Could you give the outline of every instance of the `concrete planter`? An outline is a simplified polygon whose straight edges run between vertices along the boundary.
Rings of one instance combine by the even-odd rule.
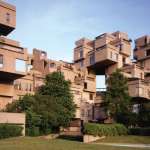
[[[23,127],[22,134],[24,137],[25,135],[25,120],[26,122],[25,118],[26,118],[24,113],[14,113],[0,112],[0,124],[5,124],[3,123],[11,124],[15,124],[16,125],[17,124]]]
[[[83,141],[84,143],[88,143],[93,142],[98,140],[103,139],[106,137],[104,136],[100,137],[100,136],[86,135],[83,136]]]

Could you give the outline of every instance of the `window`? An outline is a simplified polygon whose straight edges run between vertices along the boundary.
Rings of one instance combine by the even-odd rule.
[[[54,63],[50,63],[50,68],[52,68],[56,67],[56,64]]]
[[[84,89],[87,89],[87,82],[84,82]]]
[[[131,110],[135,113],[139,113],[139,110],[140,104],[134,104],[133,106],[133,110]]]
[[[113,53],[111,51],[110,53],[110,57],[112,60],[113,56]]]
[[[119,48],[119,51],[122,51],[123,47],[123,46],[124,45],[120,44],[116,46]]]
[[[90,54],[90,63],[91,65],[95,63],[95,57],[94,52],[91,56]]]
[[[47,64],[46,60],[45,62],[44,60],[44,70],[46,68]]]
[[[147,43],[147,37],[145,37],[145,46]]]
[[[46,59],[47,54],[45,53],[47,52],[42,51],[40,55],[40,58],[41,60]]]
[[[16,71],[21,72],[26,72],[26,62],[24,60],[16,59]]]
[[[29,91],[32,91],[32,84],[30,82],[29,87]]]
[[[126,63],[126,58],[124,57],[122,58],[123,62],[123,65],[127,64]]]
[[[143,62],[145,61],[141,62],[141,66],[144,67],[145,67],[145,62]]]
[[[143,73],[140,73],[140,78],[143,79]]]
[[[6,13],[6,22],[9,23],[10,21],[10,13]]]
[[[18,90],[22,90],[22,85],[20,81],[19,85]]]
[[[34,60],[32,58],[31,60],[31,65],[35,64],[34,63]]]
[[[80,50],[79,57],[82,58],[83,56],[83,50]]]
[[[93,100],[93,94],[91,92],[89,95],[89,99],[92,100]]]
[[[150,49],[146,51],[146,56],[150,56]]]
[[[81,112],[81,116],[84,117],[85,113],[84,114],[84,109],[82,109]]]
[[[90,117],[91,115],[91,113],[90,108],[87,112],[87,117]]]
[[[115,58],[113,59],[118,60],[118,54],[115,54]]]
[[[0,68],[3,67],[3,55],[0,55]]]
[[[14,83],[14,89],[19,90],[20,82],[16,81]]]
[[[27,91],[28,91],[28,83],[24,83],[24,90]]]
[[[32,70],[33,66],[31,65],[27,65],[27,71],[30,72],[28,71]]]
[[[41,55],[42,57],[46,57],[46,52],[43,51],[42,53],[41,51]]]
[[[19,90],[23,89],[22,88],[21,82],[19,81],[15,81],[14,85],[14,89]]]
[[[80,67],[83,67],[84,64],[82,60],[80,63]]]
[[[117,61],[118,59],[118,54],[111,52],[110,53],[110,58],[113,60]]]

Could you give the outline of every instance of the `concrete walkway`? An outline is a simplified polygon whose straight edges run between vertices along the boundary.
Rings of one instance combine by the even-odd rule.
[[[110,146],[123,147],[127,147],[138,148],[145,148],[150,149],[150,144],[135,144],[121,143],[93,143],[91,144],[96,144]]]

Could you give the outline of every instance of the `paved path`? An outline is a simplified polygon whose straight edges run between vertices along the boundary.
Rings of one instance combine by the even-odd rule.
[[[145,148],[150,149],[150,144],[135,144],[121,143],[91,143],[94,144],[104,145],[111,146],[124,147],[128,147],[139,148]]]

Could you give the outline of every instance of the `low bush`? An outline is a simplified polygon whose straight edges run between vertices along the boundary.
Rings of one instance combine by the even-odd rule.
[[[84,126],[84,134],[87,134],[97,136],[115,136],[126,135],[128,134],[128,130],[124,125],[120,124],[102,124],[90,123],[86,123]]]
[[[33,136],[39,136],[40,134],[39,127],[34,127],[30,128],[26,128],[26,135],[31,136],[35,137]]]
[[[137,135],[146,136],[150,136],[150,127],[144,127],[146,128],[142,127],[144,128],[137,127],[139,128],[131,128],[129,129],[129,133],[132,135]]]
[[[52,132],[51,128],[40,129],[40,127],[38,127],[34,126],[30,128],[26,128],[26,135],[29,136],[35,137],[36,136],[47,135],[51,133],[52,133]]]
[[[23,127],[18,125],[4,124],[0,124],[0,139],[12,137],[22,136],[22,133]]]

